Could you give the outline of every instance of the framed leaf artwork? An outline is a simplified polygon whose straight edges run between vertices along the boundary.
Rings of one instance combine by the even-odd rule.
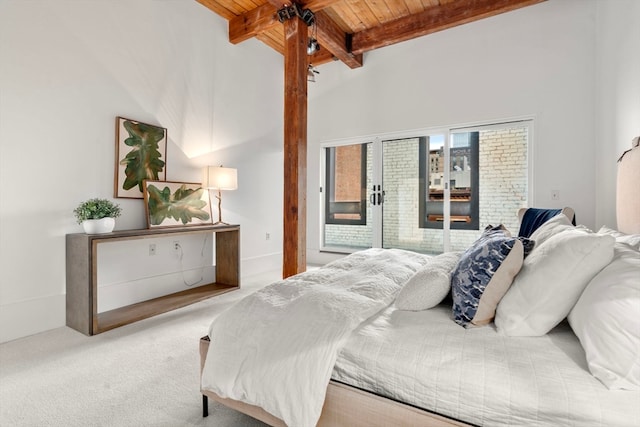
[[[143,192],[144,180],[165,181],[166,174],[167,129],[161,127],[143,123],[121,117],[116,117],[116,153],[114,197],[119,198],[143,198]]]
[[[212,218],[209,191],[199,183],[191,183],[145,180],[143,184],[146,215],[148,228],[193,226],[198,225],[209,225],[213,223]]]

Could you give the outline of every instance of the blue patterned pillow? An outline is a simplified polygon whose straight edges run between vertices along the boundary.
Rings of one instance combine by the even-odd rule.
[[[455,322],[465,327],[486,325],[492,321],[495,315],[496,307],[511,285],[514,278],[521,269],[524,258],[533,248],[534,241],[523,237],[511,237],[510,233],[500,224],[496,227],[488,226],[478,240],[468,249],[462,255],[452,274],[453,315]]]

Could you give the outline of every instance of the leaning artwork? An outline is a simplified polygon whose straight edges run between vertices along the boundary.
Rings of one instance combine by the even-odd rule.
[[[172,182],[144,180],[144,197],[148,228],[194,226],[192,225],[208,225],[212,224],[211,206],[208,189],[203,188],[201,184],[196,183]]]
[[[166,176],[167,129],[161,127],[143,123],[121,117],[116,117],[116,152],[114,198],[143,198],[144,187],[144,180],[164,181]]]

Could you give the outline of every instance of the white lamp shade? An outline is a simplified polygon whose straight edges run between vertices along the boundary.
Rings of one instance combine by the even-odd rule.
[[[227,190],[237,190],[237,170],[233,168],[229,168],[213,166],[209,166],[202,169],[203,171],[202,183],[203,187],[210,189]]]

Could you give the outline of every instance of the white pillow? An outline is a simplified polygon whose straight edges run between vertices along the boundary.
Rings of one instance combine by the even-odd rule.
[[[584,348],[590,372],[610,389],[640,390],[640,252],[624,244],[616,243],[613,261],[596,275],[590,282],[567,318],[571,326]]]
[[[552,236],[566,230],[575,228],[567,216],[561,213],[560,213],[547,221],[534,231],[529,238],[534,241],[537,248],[545,241]]]
[[[446,252],[432,258],[406,282],[396,298],[395,305],[397,309],[402,310],[416,311],[429,309],[437,305],[444,300],[450,290],[451,274],[461,256],[461,252]]]
[[[615,240],[612,236],[600,235],[580,229],[575,228],[565,230],[548,238],[540,246],[536,246],[524,261],[522,268],[498,306],[495,318],[496,327],[501,334],[511,336],[541,336],[547,333],[567,316],[588,283],[612,259]]]
[[[628,244],[637,250],[640,250],[640,234],[626,234],[621,232],[617,230],[614,230],[606,226],[602,226],[598,232],[598,234],[608,234],[614,236],[617,242],[625,243]]]

